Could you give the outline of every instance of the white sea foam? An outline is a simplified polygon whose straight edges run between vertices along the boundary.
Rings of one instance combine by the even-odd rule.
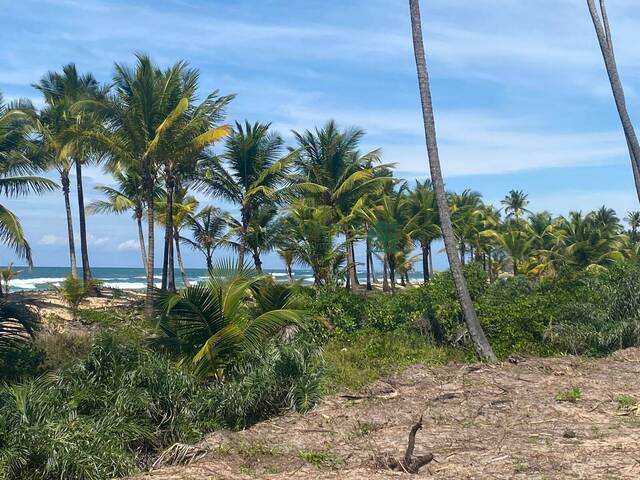
[[[108,288],[122,289],[133,290],[141,290],[146,288],[146,283],[140,282],[106,282],[102,284]],[[155,287],[160,288],[160,283],[156,283]]]
[[[38,286],[46,286],[50,284],[58,284],[64,280],[64,278],[60,278],[40,277],[42,278],[20,279],[14,279],[9,281],[9,286],[13,288],[21,289],[26,290],[30,290],[37,289]]]

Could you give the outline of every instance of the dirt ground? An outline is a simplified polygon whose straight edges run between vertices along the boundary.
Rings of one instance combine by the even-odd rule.
[[[640,400],[640,349],[627,349],[600,361],[571,357],[548,359],[523,358],[493,366],[450,365],[434,368],[415,366],[396,376],[374,384],[357,397],[334,396],[327,398],[314,410],[304,415],[290,413],[239,432],[215,432],[197,445],[203,457],[187,465],[165,467],[140,475],[137,479],[167,480],[182,479],[382,479],[408,475],[403,472],[392,472],[376,466],[375,458],[382,454],[403,455],[410,427],[422,414],[425,426],[417,435],[416,454],[432,452],[436,460],[420,471],[419,476],[447,479],[525,478],[530,479],[640,479],[640,414],[631,397]],[[575,387],[573,401],[559,400],[560,394]]]

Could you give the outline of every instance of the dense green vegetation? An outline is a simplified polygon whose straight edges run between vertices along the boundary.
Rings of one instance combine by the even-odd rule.
[[[414,363],[436,365],[451,361],[465,362],[474,358],[450,273],[438,273],[426,284],[390,295],[381,293],[359,294],[340,288],[319,289],[275,282],[266,277],[232,268],[202,287],[190,287],[178,294],[162,294],[160,323],[149,323],[141,312],[124,314],[113,311],[80,310],[79,318],[95,327],[96,334],[72,333],[42,334],[34,344],[27,339],[39,324],[35,316],[23,317],[25,311],[3,309],[3,322],[21,334],[0,347],[6,384],[0,390],[0,468],[7,478],[101,478],[126,474],[149,465],[163,449],[177,442],[190,442],[217,428],[241,428],[287,409],[306,410],[314,406],[322,394],[355,389]],[[640,267],[635,261],[615,265],[606,271],[584,271],[554,279],[532,280],[522,275],[490,281],[480,262],[466,266],[466,277],[482,324],[495,351],[503,359],[514,353],[544,355],[571,353],[602,355],[618,348],[640,345]],[[227,333],[203,332],[206,325]],[[259,319],[266,314],[270,320],[265,326]]]
[[[30,307],[4,299],[0,303],[0,438],[0,477],[10,479],[100,479],[129,474],[149,466],[163,449],[178,442],[190,442],[217,428],[242,428],[288,409],[305,411],[315,406],[322,394],[354,389],[413,363],[438,364],[475,358],[507,358],[514,353],[539,355],[574,354],[603,355],[619,348],[640,345],[640,212],[629,212],[625,223],[609,208],[557,217],[548,212],[531,212],[526,193],[511,189],[498,207],[484,203],[478,191],[445,192],[441,182],[417,181],[413,185],[394,176],[393,164],[384,164],[379,150],[360,152],[365,133],[357,128],[341,128],[334,122],[293,134],[291,145],[267,123],[224,123],[233,95],[201,90],[199,72],[181,61],[161,70],[148,56],[138,55],[135,66],[115,64],[112,80],[103,86],[90,74],[81,75],[72,63],[46,75],[34,86],[44,97],[40,110],[24,101],[4,105],[0,96],[0,192],[8,196],[41,193],[58,187],[40,174],[54,170],[59,176],[66,209],[70,276],[57,290],[72,311],[71,325],[89,327],[37,334],[43,323]],[[83,298],[98,293],[99,285],[91,276],[86,213],[129,213],[135,222],[147,284],[144,311],[138,306],[127,313],[81,309]],[[16,216],[0,205],[0,240],[31,264],[31,250]],[[84,206],[82,167],[90,162],[100,163],[114,183],[97,187],[105,198]],[[190,285],[181,258],[184,245],[199,252],[211,275],[208,281]],[[464,276],[432,270],[433,245],[445,236],[449,259],[464,265]],[[288,283],[277,283],[262,273],[262,256],[275,250],[289,271]],[[78,278],[72,215],[70,174],[75,172],[83,279]],[[164,233],[161,287],[154,288],[156,227]],[[313,288],[293,281],[294,264],[313,270]],[[221,247],[236,251],[239,259],[219,269],[213,268]],[[490,344],[483,355],[469,319],[475,314]],[[409,274],[421,260],[424,283],[412,286]],[[2,295],[9,295],[9,283],[16,271],[2,270]],[[580,390],[558,393],[558,401],[578,401]],[[313,464],[327,460],[309,451],[300,457]],[[234,206],[235,215],[218,207],[218,199]],[[176,291],[175,264],[186,288]],[[357,276],[358,265],[366,267],[366,287]],[[366,245],[364,258],[356,259],[357,243]],[[200,205],[196,192],[212,203]]]

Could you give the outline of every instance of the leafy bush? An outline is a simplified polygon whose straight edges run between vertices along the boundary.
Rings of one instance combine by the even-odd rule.
[[[310,292],[307,307],[318,321],[311,333],[318,340],[326,340],[327,336],[341,336],[352,333],[363,327],[363,314],[367,299],[363,296],[354,294],[343,288],[322,288]]]
[[[549,340],[554,344],[574,354],[585,353],[596,355],[603,355],[618,349],[634,346],[640,346],[640,264],[629,262],[612,266],[609,271],[582,278],[580,287],[576,293],[576,299],[563,306],[558,321],[549,332]]]
[[[129,475],[138,468],[148,466],[158,450],[173,443],[195,441],[204,433],[220,426],[241,427],[289,407],[303,411],[314,405],[319,396],[320,371],[316,350],[297,339],[282,346],[272,342],[266,350],[249,353],[229,372],[224,383],[202,384],[198,378],[177,366],[173,359],[132,342],[127,344],[107,334],[97,337],[87,358],[54,374],[0,388],[0,479],[101,479]]]
[[[87,357],[91,349],[93,339],[92,335],[86,332],[63,331],[50,334],[42,334],[37,337],[34,343],[34,348],[38,350],[43,358],[40,367],[45,370],[54,370],[68,366]]]
[[[159,335],[152,340],[154,344],[178,355],[200,375],[222,377],[226,369],[230,366],[245,352],[260,345],[271,338],[284,327],[291,325],[300,325],[306,317],[306,311],[294,308],[294,299],[279,289],[265,289],[263,277],[248,269],[238,269],[235,265],[224,269],[215,269],[206,283],[198,284],[182,289],[178,293],[158,292],[157,301],[161,314],[158,323]],[[278,295],[270,295],[277,291]]]
[[[290,342],[270,342],[265,349],[246,353],[229,373],[234,380],[213,386],[201,394],[203,409],[225,427],[237,429],[246,427],[280,412],[285,409],[291,409],[302,412],[308,411],[319,401],[321,396],[322,362],[319,351],[309,343],[294,339]]]
[[[365,324],[367,328],[372,328],[384,332],[391,331],[403,326],[407,326],[411,324],[423,314],[427,307],[422,296],[415,293],[417,290],[408,290],[395,295],[373,295],[369,297],[364,310],[365,320]]]
[[[544,343],[546,330],[557,319],[560,309],[571,299],[571,294],[558,285],[532,282],[524,277],[517,277],[500,280],[492,285],[477,302],[477,311],[484,329],[494,350],[498,356],[503,358],[514,352],[523,352],[541,355],[553,353],[553,346]]]

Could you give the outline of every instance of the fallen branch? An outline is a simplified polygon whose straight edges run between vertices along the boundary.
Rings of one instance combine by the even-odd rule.
[[[419,421],[412,426],[409,435],[407,448],[405,452],[404,457],[400,460],[390,456],[385,457],[381,463],[391,470],[398,471],[403,471],[406,473],[415,474],[419,473],[420,468],[434,460],[434,457],[432,453],[414,457],[415,439],[418,430],[422,429],[422,417],[420,417]]]

